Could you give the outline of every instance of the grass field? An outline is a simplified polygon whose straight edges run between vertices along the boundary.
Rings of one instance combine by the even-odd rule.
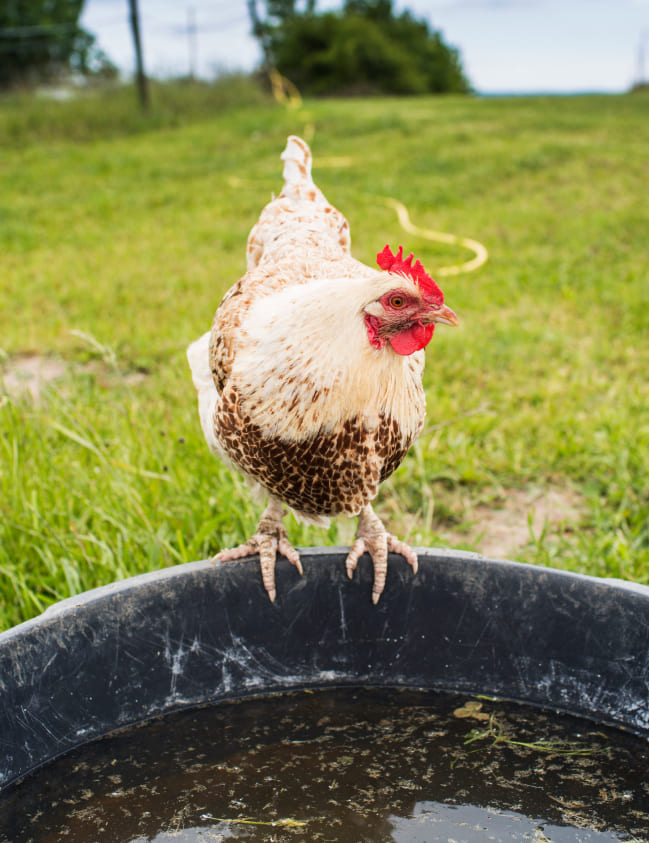
[[[0,624],[3,628],[35,615],[54,600],[137,573],[200,558],[242,539],[255,526],[259,511],[240,480],[209,455],[200,430],[184,347],[207,328],[222,294],[243,272],[246,237],[262,206],[281,185],[279,156],[288,133],[307,134],[315,154],[315,180],[350,221],[354,255],[371,264],[386,241],[413,250],[430,270],[469,259],[467,251],[403,233],[385,196],[404,202],[414,224],[477,239],[489,249],[490,261],[479,271],[440,279],[448,302],[461,318],[461,328],[436,331],[427,359],[428,425],[419,442],[379,496],[378,512],[411,543],[481,549],[481,538],[509,502],[551,492],[566,504],[564,515],[539,526],[523,505],[517,515],[531,530],[514,555],[523,561],[649,583],[649,158],[649,96],[510,99],[441,98],[307,102],[294,112],[260,98],[238,80],[233,88],[159,88],[149,117],[134,114],[131,91],[108,92],[64,103],[17,96],[0,99],[0,134],[4,139],[0,170],[0,354],[5,386],[0,388]],[[343,519],[326,531],[301,527],[288,518],[289,538],[299,544],[348,543],[353,525]],[[19,369],[31,356],[58,373],[35,397],[16,387]]]

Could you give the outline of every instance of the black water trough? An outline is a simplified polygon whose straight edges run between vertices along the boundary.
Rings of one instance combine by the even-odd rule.
[[[271,605],[263,590],[256,559],[228,565],[197,562],[140,576],[58,603],[39,617],[0,635],[0,783],[3,787],[72,748],[119,729],[185,708],[287,690],[350,686],[382,686],[445,690],[489,695],[582,716],[649,738],[649,588],[614,580],[603,580],[464,553],[428,549],[420,551],[420,568],[416,577],[400,557],[391,558],[386,589],[377,607],[370,602],[372,567],[364,556],[352,582],[345,577],[343,548],[303,550],[304,577],[282,559],[277,564],[277,602]]]

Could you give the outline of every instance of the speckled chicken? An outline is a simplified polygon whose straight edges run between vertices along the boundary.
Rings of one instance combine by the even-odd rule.
[[[247,241],[247,272],[227,293],[216,311],[211,330],[189,346],[187,353],[198,398],[201,425],[210,449],[270,495],[255,534],[239,547],[219,552],[214,559],[228,561],[259,553],[263,583],[271,600],[275,600],[275,559],[279,551],[302,573],[298,552],[289,544],[282,520],[286,504],[301,521],[326,526],[331,515],[359,516],[356,538],[346,559],[347,572],[351,579],[359,557],[367,550],[374,564],[373,603],[377,602],[385,586],[388,551],[402,554],[416,573],[416,552],[387,532],[371,506],[381,484],[399,465],[423,426],[425,406],[422,378],[424,351],[437,323],[457,325],[455,313],[444,304],[443,293],[412,255],[404,260],[401,246],[395,256],[387,245],[378,255],[378,270],[367,266],[350,256],[349,223],[312,182],[311,153],[305,141],[291,135],[283,154],[285,183],[281,194],[264,208]]]

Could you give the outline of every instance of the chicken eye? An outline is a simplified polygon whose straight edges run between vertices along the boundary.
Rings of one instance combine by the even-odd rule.
[[[405,300],[403,296],[399,295],[395,295],[390,298],[390,306],[396,309],[402,308],[405,304]]]

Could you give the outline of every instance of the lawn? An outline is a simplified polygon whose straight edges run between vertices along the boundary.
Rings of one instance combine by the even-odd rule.
[[[476,550],[510,501],[524,502],[518,513],[527,534],[509,555],[527,562],[649,583],[649,158],[649,95],[500,99],[438,98],[307,101],[294,111],[262,99],[239,80],[216,88],[156,88],[150,115],[136,115],[130,90],[96,94],[65,103],[18,96],[0,98],[1,172],[0,215],[0,392],[0,627],[5,628],[38,613],[55,600],[140,572],[201,558],[250,534],[260,511],[241,480],[209,455],[201,433],[184,348],[208,327],[221,295],[244,271],[246,237],[264,203],[281,187],[279,155],[289,132],[307,136],[314,152],[316,182],[350,220],[353,254],[370,264],[386,242],[412,249],[430,271],[470,259],[467,250],[403,232],[386,196],[404,203],[415,225],[475,239],[489,249],[489,262],[476,272],[438,277],[448,302],[462,320],[460,329],[438,329],[427,353],[428,424],[399,471],[383,486],[376,509],[395,531],[415,545],[456,546]],[[288,517],[289,538],[299,545],[349,543],[354,526],[343,518],[326,531],[302,527]],[[20,387],[19,369],[30,360],[48,364],[57,374],[34,395]],[[539,521],[530,502],[549,494],[564,504],[564,515]]]

